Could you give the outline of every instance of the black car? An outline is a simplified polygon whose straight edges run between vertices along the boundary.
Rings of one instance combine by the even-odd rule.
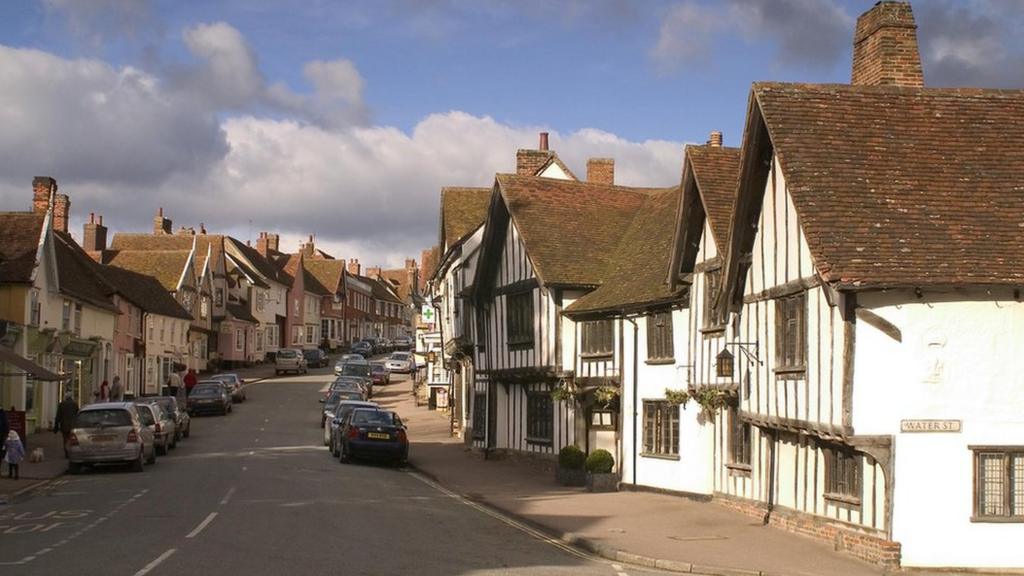
[[[350,351],[353,353],[362,355],[365,358],[372,356],[374,352],[373,347],[371,343],[367,341],[360,341],[352,344]]]
[[[341,442],[339,458],[343,463],[355,458],[385,459],[403,465],[408,459],[409,446],[406,428],[397,413],[383,410],[358,408],[346,415],[341,427]]]
[[[305,349],[302,353],[306,360],[308,367],[315,368],[326,367],[329,361],[326,353],[320,349]]]
[[[217,381],[201,381],[194,386],[188,397],[187,409],[190,415],[195,415],[201,413],[218,413],[225,415],[232,411],[231,393],[223,382]]]

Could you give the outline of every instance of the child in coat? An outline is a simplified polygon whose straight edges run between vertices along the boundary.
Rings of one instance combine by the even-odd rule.
[[[10,430],[5,442],[6,454],[4,458],[8,464],[9,472],[9,477],[17,480],[19,476],[19,465],[25,455],[23,445],[17,432]]]

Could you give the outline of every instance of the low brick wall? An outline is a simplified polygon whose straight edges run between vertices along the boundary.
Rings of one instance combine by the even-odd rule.
[[[901,545],[897,542],[859,530],[857,528],[812,515],[785,508],[775,507],[769,517],[768,525],[801,535],[832,543],[835,549],[872,563],[891,568],[899,568],[901,561]],[[714,500],[718,504],[762,521],[768,513],[767,506],[761,502],[751,501],[716,493]]]

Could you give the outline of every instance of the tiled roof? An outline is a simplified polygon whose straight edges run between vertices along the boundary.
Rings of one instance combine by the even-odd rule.
[[[904,286],[1024,283],[1024,251],[1021,243],[1024,215],[1024,90],[945,89],[765,83],[753,85],[753,96],[761,112],[816,266],[824,279],[850,286]]]
[[[206,263],[206,258],[209,251],[215,265],[219,262],[223,251],[225,236],[214,234],[192,234],[188,233],[170,234],[124,233],[116,233],[113,238],[109,249],[114,251],[127,250],[150,251],[191,250],[194,239],[196,247],[196,268],[197,274],[201,272]]]
[[[166,316],[192,320],[193,318],[168,291],[160,281],[153,277],[115,266],[105,265],[99,265],[102,274],[122,296],[146,312]]]
[[[225,240],[226,249],[230,248],[235,250],[251,263],[258,273],[267,279],[288,285],[292,280],[281,277],[281,270],[254,248],[232,237],[226,237]]]
[[[490,201],[492,188],[444,187],[441,192],[441,221],[442,235],[441,239],[443,246],[447,248],[452,246],[474,231],[484,223]]]
[[[728,240],[729,229],[738,182],[740,148],[703,145],[691,145],[686,147],[686,156],[692,169],[710,225],[716,243],[720,250],[724,248]]]
[[[667,282],[666,270],[671,257],[673,234],[680,195],[680,188],[673,188],[647,197],[628,225],[619,243],[613,249],[600,286],[577,300],[566,309],[566,313],[575,313],[620,310],[640,305],[668,302],[674,299],[678,293],[671,290]]]
[[[227,302],[226,305],[227,312],[233,317],[238,320],[259,324],[259,321],[251,314],[247,305],[241,303],[231,302]]]
[[[440,250],[439,246],[432,246],[429,250],[425,250],[422,258],[421,269],[421,284],[425,284],[425,280],[430,279],[433,275],[440,261]]]
[[[54,242],[60,292],[101,308],[112,310],[116,310],[110,295],[116,290],[98,271],[98,265],[78,245],[68,233],[54,231]]]
[[[189,257],[189,251],[171,250],[152,250],[146,251],[126,250],[113,253],[106,263],[115,266],[143,274],[155,277],[167,291],[172,292],[177,290],[178,284]]]
[[[388,287],[385,280],[364,276],[358,276],[357,278],[371,286],[372,290],[372,295],[374,299],[383,300],[396,303],[402,303],[401,299]]]
[[[303,277],[304,291],[319,295],[331,295],[335,292],[327,288],[309,271],[308,266],[310,261],[298,254],[291,254],[289,255],[283,255],[277,261],[283,265],[282,271],[288,278],[287,284],[290,288],[294,282],[294,278],[301,266]]]
[[[538,276],[544,284],[586,286],[597,286],[601,283],[613,253],[638,210],[653,194],[664,192],[665,188],[639,188],[504,174],[498,174],[496,180],[506,206],[522,237]]]
[[[313,276],[331,295],[342,289],[343,276],[346,268],[346,261],[339,259],[304,259],[304,263],[309,274]]]
[[[26,283],[31,282],[31,275],[36,263],[36,256],[45,216],[28,212],[14,212],[10,213],[0,213],[0,283]]]

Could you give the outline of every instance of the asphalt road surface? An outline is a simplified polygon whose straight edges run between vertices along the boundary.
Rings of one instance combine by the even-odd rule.
[[[464,502],[410,470],[368,464],[340,465],[322,445],[317,392],[329,378],[327,368],[302,376],[279,378],[254,384],[247,389],[248,400],[228,415],[193,418],[191,436],[140,474],[116,467],[61,477],[0,508],[0,572],[3,576],[101,574],[140,576],[217,574],[272,575],[404,575],[518,574],[623,576],[655,572],[587,557],[542,540]]]

